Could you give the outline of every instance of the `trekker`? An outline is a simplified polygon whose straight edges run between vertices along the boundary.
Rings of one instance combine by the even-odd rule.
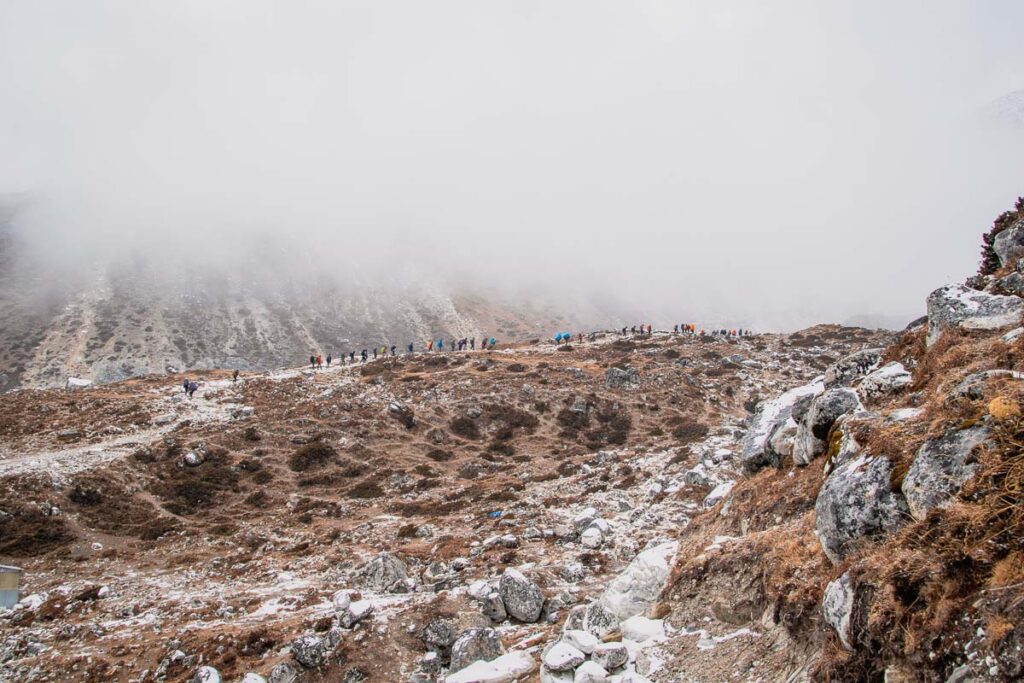
[[[630,333],[634,335],[636,334],[636,327],[635,325],[630,328]]]
[[[332,360],[332,356],[333,355],[329,354],[326,358],[326,364],[329,369],[331,366]]]
[[[429,340],[427,346],[427,351],[433,351],[433,340]]]
[[[414,351],[414,344],[415,343],[411,342],[408,345],[408,353],[413,355]]]
[[[648,336],[651,336],[652,334],[652,325],[648,324],[647,327],[647,332]]]
[[[471,350],[475,350],[475,337],[474,337],[470,339],[470,346]]]
[[[625,337],[627,333],[627,328],[624,326],[622,329],[622,336]]]
[[[374,360],[376,360],[378,355],[378,351],[377,347],[374,347],[372,351]]]
[[[189,384],[189,380],[187,378],[183,380],[183,387],[184,393],[188,393]]]
[[[191,399],[197,390],[199,386],[197,382],[193,381],[188,381],[187,393],[189,398]]]
[[[367,362],[368,355],[368,351],[364,348],[361,352],[361,358],[363,363]]]
[[[390,348],[391,354],[392,356],[396,356],[396,346],[394,345],[393,344]]]
[[[579,340],[579,343],[583,344],[583,338],[584,336],[582,332],[580,332],[578,336]]]
[[[322,369],[323,367],[323,359],[322,355],[318,355],[316,359],[318,369]]]
[[[239,370],[235,369],[233,373],[232,383],[236,383],[237,382],[239,375]]]
[[[443,351],[443,345],[444,341],[442,337],[440,340],[439,338],[437,345],[438,351]]]
[[[310,358],[311,369],[315,370],[316,363],[316,359],[315,355],[311,355]]]
[[[354,365],[355,359],[355,352],[354,350],[349,353],[351,363],[353,363]]]

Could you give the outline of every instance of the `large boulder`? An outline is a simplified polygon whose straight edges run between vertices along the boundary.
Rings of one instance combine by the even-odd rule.
[[[802,402],[809,400],[824,391],[824,383],[818,379],[809,384],[792,389],[771,400],[761,403],[754,414],[750,426],[742,440],[740,459],[744,471],[751,474],[769,465],[779,466],[779,456],[773,451],[769,442],[778,429],[785,429],[787,424],[793,417],[794,412]]]
[[[841,416],[855,412],[861,408],[859,397],[853,389],[838,387],[827,390],[812,401],[807,414],[799,426],[794,442],[793,455],[794,462],[799,465],[807,465],[816,457],[824,453],[829,432],[834,424]]]
[[[407,570],[406,565],[398,558],[385,550],[364,566],[360,574],[364,586],[369,590],[381,593],[404,593],[409,591]]]
[[[1002,266],[1007,266],[1014,259],[1020,258],[1024,253],[1024,219],[1020,219],[1001,232],[996,236],[992,246]]]
[[[952,284],[938,289],[930,294],[927,301],[928,315],[928,330],[926,342],[928,346],[934,344],[945,330],[955,328],[966,330],[993,330],[1019,324],[1024,316],[1024,299],[1016,296],[1002,296],[971,289],[959,284]]]
[[[459,671],[478,661],[491,661],[502,655],[504,651],[499,634],[493,628],[475,628],[466,630],[456,639],[451,648],[451,658],[450,671],[455,672]]]
[[[638,554],[622,573],[613,579],[598,601],[601,607],[620,621],[645,612],[650,605],[657,599],[663,589],[671,568],[672,562],[678,549],[678,542],[670,541],[650,548]]]
[[[296,661],[304,667],[309,668],[317,668],[323,663],[328,653],[328,649],[326,644],[321,637],[313,635],[306,635],[293,640],[290,646],[292,654]]]
[[[880,348],[868,348],[849,354],[827,368],[824,377],[824,385],[829,388],[837,386],[849,386],[857,379],[866,375],[876,368],[884,350]]]
[[[911,373],[899,362],[892,362],[874,370],[862,379],[857,388],[860,395],[866,400],[872,400],[899,392],[911,384],[912,380]]]
[[[816,524],[819,540],[825,553],[834,564],[841,562],[860,541],[879,538],[897,529],[909,520],[910,512],[902,493],[892,490],[890,461],[884,456],[871,457],[861,454],[839,463],[822,485],[815,504]]]
[[[912,514],[916,519],[923,519],[931,509],[945,505],[958,493],[962,485],[975,474],[978,467],[973,451],[988,438],[988,427],[980,426],[949,433],[937,439],[930,440],[921,446],[915,455],[913,462],[902,483],[902,490]]]
[[[540,616],[543,608],[545,597],[539,586],[534,582],[515,569],[510,568],[505,570],[499,583],[498,591],[508,615],[523,622],[530,623],[536,622]]]

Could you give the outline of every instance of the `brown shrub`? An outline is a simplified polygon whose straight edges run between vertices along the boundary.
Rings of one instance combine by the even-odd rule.
[[[453,433],[466,439],[475,440],[480,438],[480,432],[479,427],[474,420],[466,416],[463,416],[452,419],[448,426]]]
[[[337,454],[336,450],[331,446],[322,442],[313,442],[302,447],[293,453],[289,458],[289,466],[293,472],[302,472],[321,467],[336,459]]]

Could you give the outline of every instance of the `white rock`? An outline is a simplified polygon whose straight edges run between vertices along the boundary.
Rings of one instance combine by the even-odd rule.
[[[575,670],[574,683],[606,683],[610,680],[608,672],[600,665],[592,661],[587,661]]]
[[[625,645],[620,642],[611,642],[607,643],[599,643],[595,648],[591,656],[593,660],[609,671],[612,671],[625,666],[629,658],[629,654]]]
[[[588,507],[577,515],[573,520],[573,524],[577,529],[581,529],[585,528],[598,517],[598,513],[595,507]]]
[[[267,679],[261,675],[253,673],[246,673],[242,680],[242,683],[267,683]]]
[[[703,505],[706,509],[712,507],[729,495],[736,482],[730,480],[717,485],[707,496],[703,501]]]
[[[569,644],[565,642],[559,642],[554,645],[544,654],[543,661],[544,666],[553,671],[565,671],[573,669],[583,662],[586,658],[583,652]]]
[[[665,636],[664,620],[653,620],[639,615],[635,615],[625,620],[620,624],[620,628],[623,639],[632,641],[638,643],[642,643],[651,640],[663,640]]]
[[[848,572],[828,584],[823,598],[822,611],[826,622],[835,629],[845,649],[852,651],[853,647],[851,641],[851,620],[854,604],[855,593],[853,589],[851,577]]]
[[[580,542],[585,548],[592,549],[598,549],[603,543],[603,535],[598,528],[591,526],[582,533],[580,537]]]
[[[562,640],[587,655],[592,654],[597,646],[600,644],[600,640],[592,634],[583,630],[566,630],[562,636]]]
[[[218,670],[209,666],[201,666],[191,680],[191,683],[221,683],[221,677]]]
[[[352,602],[351,597],[351,591],[346,589],[335,592],[332,597],[332,604],[336,612],[339,613],[347,611]]]
[[[557,672],[551,671],[542,666],[540,672],[539,683],[573,683],[574,679],[574,674],[573,670]]]
[[[639,554],[622,573],[612,581],[600,599],[600,603],[604,610],[621,620],[643,613],[657,598],[661,592],[669,574],[672,561],[678,549],[678,542],[672,541],[650,548]]]
[[[367,600],[359,600],[351,603],[345,612],[341,615],[340,622],[343,627],[350,628],[370,615],[373,611],[373,604]]]
[[[514,651],[505,654],[489,662],[478,661],[463,669],[445,678],[445,683],[512,683],[532,673],[536,668],[536,663],[528,653],[521,651]]]

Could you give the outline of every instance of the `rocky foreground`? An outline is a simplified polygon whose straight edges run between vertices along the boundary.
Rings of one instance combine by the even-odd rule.
[[[895,338],[861,329],[818,327],[794,335],[733,339],[662,334],[628,339],[609,334],[579,346],[526,345],[487,352],[407,356],[318,372],[290,371],[231,380],[210,371],[194,401],[183,398],[176,378],[154,377],[78,391],[20,391],[0,408],[1,560],[24,567],[24,600],[1,616],[0,674],[8,680],[110,681],[570,681],[600,681],[1016,680],[1022,671],[1024,428],[1020,416],[1024,299],[1003,290],[1018,255],[1004,249],[999,271],[974,285],[943,287],[929,298],[927,318]]]

